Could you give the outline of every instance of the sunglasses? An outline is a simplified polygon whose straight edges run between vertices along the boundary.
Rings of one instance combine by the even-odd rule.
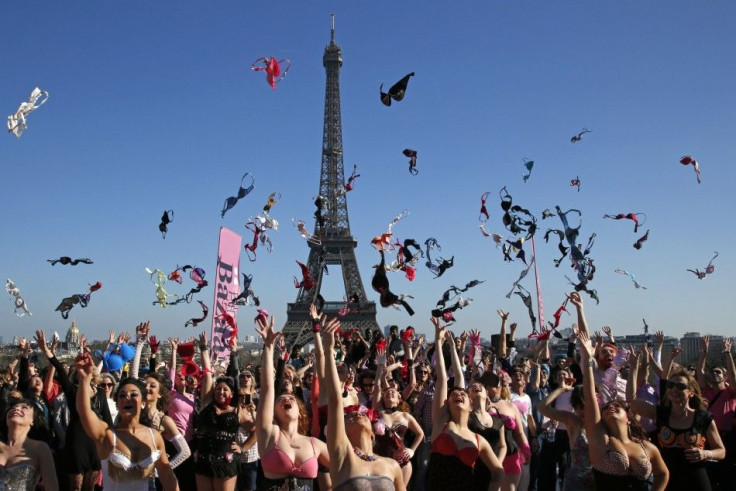
[[[114,387],[114,385],[113,383],[101,383],[97,386],[106,388],[110,388]]]
[[[672,389],[676,388],[681,391],[688,389],[688,385],[685,383],[677,382],[667,381],[666,385],[667,389]]]

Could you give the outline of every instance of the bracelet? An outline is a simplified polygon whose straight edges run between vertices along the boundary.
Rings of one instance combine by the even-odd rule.
[[[592,368],[594,367],[594,360],[590,359],[591,360],[587,360],[583,363],[585,367]]]
[[[414,365],[414,361],[413,359],[409,359],[408,362],[408,367],[412,367]]]
[[[200,349],[201,351],[205,351],[209,349],[207,344],[203,345],[200,345]]]
[[[318,319],[312,319],[312,331],[315,333],[320,332],[321,328],[320,324]]]

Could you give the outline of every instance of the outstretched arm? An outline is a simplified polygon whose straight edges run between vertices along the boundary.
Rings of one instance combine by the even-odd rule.
[[[576,307],[578,320],[577,321],[578,326],[580,333],[584,332],[588,336],[590,335],[586,318],[585,319],[584,307],[582,299],[578,292],[573,292],[568,295],[568,297],[575,307]]]
[[[436,359],[435,372],[436,376],[434,396],[432,402],[432,418],[433,422],[432,439],[436,438],[442,431],[447,418],[446,412],[444,408],[447,398],[447,377],[442,347],[446,332],[446,328],[441,325],[439,318],[432,317],[431,321],[435,328],[435,349]]]
[[[457,351],[454,346],[454,342],[453,338],[452,333],[448,331],[445,337],[447,342],[451,345],[452,349],[450,349],[451,366],[453,371],[454,387],[459,388],[465,388],[465,382],[462,368]]]
[[[258,318],[258,326],[255,331],[262,337],[263,343],[259,403],[256,415],[255,427],[256,429],[259,452],[262,456],[273,440],[273,426],[275,397],[273,356],[275,343],[282,334],[274,331],[274,317],[272,316],[267,320],[263,318]]]
[[[337,368],[334,355],[334,338],[336,330],[340,327],[339,321],[334,317],[323,327],[321,340],[325,354],[325,384],[324,389],[327,393],[329,407],[326,433],[327,437],[327,444],[331,457],[331,467],[336,471],[342,468],[344,462],[352,448],[345,431],[343,400],[340,388],[341,384],[337,372]]]
[[[507,355],[506,334],[506,324],[508,317],[508,313],[501,310],[496,311],[501,318],[500,338],[499,340],[498,355],[500,359],[505,359]]]

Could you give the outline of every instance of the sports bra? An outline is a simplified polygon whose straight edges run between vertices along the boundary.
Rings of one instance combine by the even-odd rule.
[[[314,447],[313,438],[309,438],[313,451],[313,456],[307,459],[297,467],[283,449],[278,446],[280,438],[281,431],[279,431],[276,437],[273,447],[261,457],[261,465],[264,472],[272,475],[281,476],[291,476],[302,479],[313,479],[317,477],[318,471],[318,461],[316,451]]]
[[[115,431],[113,431],[113,450],[111,451],[107,460],[112,465],[124,471],[128,471],[132,469],[136,469],[145,470],[153,465],[160,458],[161,452],[157,449],[152,451],[150,455],[141,461],[135,463],[131,462],[130,457],[117,450],[116,446],[117,440]],[[148,428],[151,437],[153,448],[155,448],[155,441],[152,429]]]
[[[640,442],[644,459],[641,463],[637,462],[632,464],[628,456],[610,448],[606,452],[597,462],[592,463],[592,467],[596,470],[603,473],[616,476],[631,476],[643,480],[647,479],[652,472],[652,465],[644,446],[643,442]]]
[[[432,440],[431,445],[431,452],[446,456],[456,456],[468,467],[474,467],[476,461],[480,453],[479,435],[475,433],[476,441],[476,446],[469,446],[458,449],[456,442],[450,434],[444,432]]]

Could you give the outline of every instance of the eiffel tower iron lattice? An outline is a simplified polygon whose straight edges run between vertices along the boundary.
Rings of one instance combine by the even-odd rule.
[[[351,234],[348,215],[346,193],[342,192],[344,179],[339,73],[342,62],[342,52],[335,40],[333,13],[330,44],[326,46],[322,60],[326,71],[326,84],[320,182],[318,195],[326,201],[326,209],[323,213],[324,223],[315,220],[314,235],[318,237],[321,244],[306,242],[310,248],[307,266],[316,285],[308,292],[302,286],[298,292],[296,301],[287,305],[287,319],[283,332],[288,345],[302,344],[312,338],[312,329],[309,308],[320,293],[325,265],[341,265],[346,298],[357,296],[360,309],[340,318],[343,332],[355,327],[363,332],[366,327],[377,328],[375,301],[368,301],[358,267],[354,249],[358,244]],[[344,300],[332,301],[327,299],[322,310],[332,318],[344,305]]]

